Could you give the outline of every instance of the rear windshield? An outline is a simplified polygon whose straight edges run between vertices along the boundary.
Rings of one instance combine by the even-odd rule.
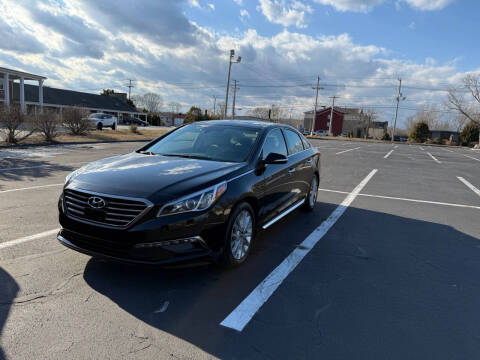
[[[218,125],[192,124],[181,128],[168,135],[150,147],[143,150],[157,154],[171,156],[179,156],[204,159],[209,160],[231,162],[241,162],[246,161],[254,146],[260,132],[259,129],[237,126]]]

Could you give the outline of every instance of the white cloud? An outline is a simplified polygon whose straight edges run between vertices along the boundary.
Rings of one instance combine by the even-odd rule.
[[[286,27],[291,26],[295,26],[298,28],[306,28],[305,19],[305,14],[313,12],[312,8],[299,1],[291,1],[287,4],[284,0],[259,0],[259,6],[257,6],[257,10],[262,12],[265,17],[272,23],[280,24]]]
[[[313,0],[316,2],[323,5],[328,5],[334,7],[338,11],[344,11],[361,12],[365,13],[370,12],[373,8],[386,2],[385,0]],[[432,10],[441,10],[456,0],[397,0],[394,5],[398,11],[400,8],[401,1],[408,3],[412,7],[423,11]]]
[[[313,0],[316,2],[323,5],[329,5],[333,7],[338,11],[344,11],[363,12],[365,13],[370,11],[376,6],[382,4],[385,0]]]
[[[189,5],[193,7],[201,8],[200,4],[199,4],[198,0],[188,0]]]
[[[440,10],[444,8],[455,1],[456,0],[405,0],[410,6],[416,8],[420,10]]]
[[[250,16],[249,12],[245,9],[241,9],[240,12],[241,19],[242,18],[250,18]]]
[[[415,22],[411,22],[408,27],[410,28],[408,29],[415,30],[416,28],[416,24]]]
[[[215,5],[212,3],[208,3],[208,6],[213,10],[215,10]]]
[[[243,6],[243,0],[234,0],[235,3],[240,6]]]

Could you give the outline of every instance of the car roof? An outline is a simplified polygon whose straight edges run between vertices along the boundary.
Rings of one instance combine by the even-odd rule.
[[[288,125],[284,124],[275,123],[267,121],[247,120],[230,120],[209,120],[205,121],[195,122],[195,124],[210,125],[238,126],[248,127],[253,128],[260,128],[264,129],[276,127],[281,127],[285,128],[296,129]]]

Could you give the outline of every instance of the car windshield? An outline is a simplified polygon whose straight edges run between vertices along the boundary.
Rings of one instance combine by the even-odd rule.
[[[98,114],[98,113],[96,114],[92,114],[91,113],[90,118],[96,119],[100,119],[102,118],[102,114]]]
[[[216,125],[207,125],[193,124],[185,126],[165,137],[153,145],[145,149],[143,153],[150,153],[168,156],[176,156],[228,162],[241,162],[246,161],[255,144],[259,134],[259,129],[238,126]]]

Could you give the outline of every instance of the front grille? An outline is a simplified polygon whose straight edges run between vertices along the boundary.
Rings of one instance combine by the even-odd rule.
[[[144,214],[150,205],[147,201],[101,195],[70,189],[64,190],[64,201],[65,209],[68,215],[81,220],[121,228],[127,227]],[[87,200],[92,197],[97,197],[103,199],[105,203],[104,208],[92,208]]]

